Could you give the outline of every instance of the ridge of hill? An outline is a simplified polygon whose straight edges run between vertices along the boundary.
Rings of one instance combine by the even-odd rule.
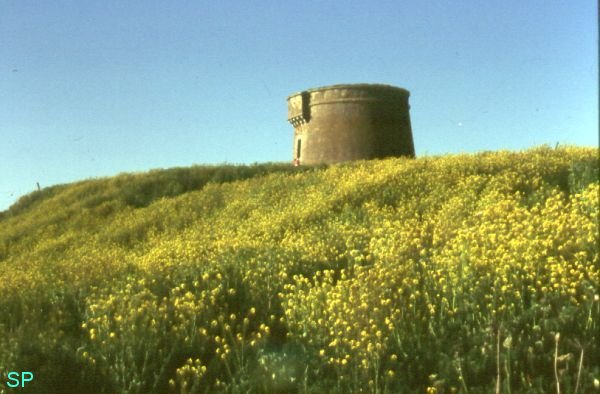
[[[598,225],[599,149],[575,147],[540,147],[521,152],[505,151],[417,158],[394,158],[309,168],[277,164],[179,168],[90,180],[47,188],[24,197],[0,216],[0,362],[3,378],[9,370],[36,371],[31,392],[117,392],[140,393],[179,392],[438,392],[491,392],[500,372],[502,384],[514,391],[555,390],[556,380],[567,390],[591,390],[600,375],[600,276]]]

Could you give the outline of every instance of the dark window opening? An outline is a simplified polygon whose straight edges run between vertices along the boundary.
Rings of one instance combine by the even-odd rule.
[[[297,142],[297,151],[296,158],[300,159],[301,153],[301,139],[298,139]]]

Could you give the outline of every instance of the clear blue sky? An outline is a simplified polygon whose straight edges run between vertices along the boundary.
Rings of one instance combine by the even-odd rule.
[[[205,163],[243,163],[291,160],[293,128],[286,121],[286,96],[307,88],[340,83],[387,83],[411,90],[411,118],[417,155],[528,148],[535,145],[560,143],[593,146],[598,145],[598,39],[596,2],[591,0],[409,1],[115,1],[56,1],[0,0],[0,211],[9,207],[19,196],[34,190],[37,181],[43,186],[126,172]]]

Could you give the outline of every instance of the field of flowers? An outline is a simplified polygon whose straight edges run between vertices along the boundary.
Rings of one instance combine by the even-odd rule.
[[[0,216],[0,393],[12,392],[6,385],[8,371],[33,371],[35,378],[23,392],[48,393],[600,393],[600,266],[598,149],[571,147],[556,149],[541,147],[525,151],[367,161],[317,168],[270,165],[243,167],[198,167],[122,175],[48,188],[25,197]]]

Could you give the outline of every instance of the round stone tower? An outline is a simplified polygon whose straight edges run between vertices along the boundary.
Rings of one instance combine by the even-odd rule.
[[[293,157],[296,164],[334,163],[353,160],[380,158],[392,156],[415,156],[408,105],[409,91],[393,86],[377,84],[344,84],[316,88],[297,93],[288,97],[288,120],[294,127],[294,146]]]

